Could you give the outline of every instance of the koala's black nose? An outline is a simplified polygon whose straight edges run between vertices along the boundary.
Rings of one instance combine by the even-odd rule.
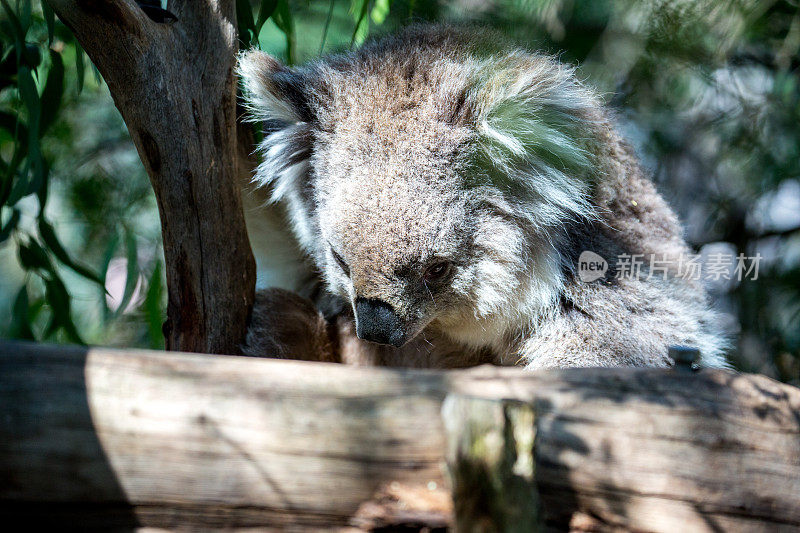
[[[376,343],[392,345],[398,347],[402,346],[406,340],[406,336],[401,319],[389,304],[381,300],[374,299],[356,298],[355,309],[357,326],[356,333],[359,338]]]

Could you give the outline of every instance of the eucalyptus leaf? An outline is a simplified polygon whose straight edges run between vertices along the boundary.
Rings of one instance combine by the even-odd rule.
[[[8,112],[0,111],[0,129],[4,129],[12,135],[14,142],[24,150],[27,150],[27,144],[28,130],[26,125],[20,116]]]
[[[52,335],[57,329],[61,328],[64,332],[70,341],[79,344],[85,344],[78,333],[71,316],[70,296],[64,284],[58,276],[54,275],[44,279],[46,295],[47,301],[53,313],[52,319],[47,329],[47,335]]]
[[[335,0],[329,0],[329,6],[324,27],[321,41],[319,50],[319,54],[322,54],[324,50],[330,25],[332,20],[334,9],[335,4]]]
[[[46,170],[40,149],[39,138],[39,133],[41,109],[41,102],[30,69],[25,66],[21,66],[18,73],[18,87],[20,95],[28,113],[28,151],[27,156],[33,176],[28,185],[25,195],[38,191],[46,177]]]
[[[64,67],[61,55],[57,52],[50,50],[51,65],[47,75],[46,83],[40,100],[41,104],[40,108],[41,112],[39,126],[39,135],[43,135],[52,124],[56,116],[61,104],[64,88]]]
[[[26,194],[28,181],[27,176],[27,170],[21,174],[18,173],[19,166],[25,158],[27,153],[28,137],[29,133],[25,125],[18,116],[15,117],[8,114],[0,114],[0,120],[11,129],[12,133],[14,150],[11,159],[3,171],[4,175],[0,184],[0,206],[5,205],[12,205]]]
[[[28,168],[25,168],[23,171],[14,173],[11,177],[10,182],[10,189],[7,195],[3,200],[3,205],[9,206],[13,206],[23,198],[29,194],[28,191],[31,181],[28,177]]]
[[[255,26],[255,40],[257,41],[264,24],[272,16],[276,9],[278,4],[278,0],[261,0],[257,20]]]
[[[44,272],[53,273],[54,269],[46,251],[35,241],[29,240],[29,241],[20,243],[18,250],[18,254],[21,266],[26,270],[33,271],[38,270]]]
[[[12,211],[12,215],[8,221],[0,230],[0,244],[4,242],[9,238],[11,234],[16,228],[20,219],[20,211],[15,208]]]
[[[26,66],[20,66],[18,73],[18,88],[21,99],[28,113],[29,138],[35,135],[38,136],[39,130],[38,128],[41,108],[40,107],[40,99],[31,70]]]
[[[41,6],[44,18],[46,23],[48,35],[48,43],[52,46],[54,36],[55,16],[53,11],[49,4],[46,0],[41,0]]]
[[[21,63],[32,69],[36,69],[41,64],[42,56],[39,46],[29,43],[25,43],[24,47],[22,48]]]
[[[286,58],[287,64],[292,65],[295,63],[295,56],[296,42],[294,21],[289,6],[288,0],[278,0],[276,8],[272,16],[273,20],[280,30],[284,33],[286,42]]]
[[[26,284],[23,284],[14,301],[12,312],[11,335],[15,338],[29,340],[36,340],[31,323],[29,298]]]
[[[109,294],[105,287],[105,284],[107,280],[108,268],[112,259],[114,256],[119,245],[120,239],[119,233],[115,232],[105,248],[101,265],[100,275],[100,279],[103,280],[103,290],[101,296],[103,304],[104,316],[105,320],[107,320],[111,317],[111,313],[108,307],[106,298],[104,297]]]
[[[351,9],[355,16],[355,25],[351,39],[351,47],[355,44],[361,44],[364,40],[366,36],[365,28],[369,27],[363,25],[367,24],[366,16],[369,8],[370,0],[352,0]]]
[[[10,6],[6,0],[0,0],[0,3],[9,19],[15,41],[16,40],[18,57],[22,52],[22,46],[25,40],[25,32],[19,18],[15,12]]]
[[[31,0],[24,0],[16,2],[19,10],[19,19],[24,33],[27,33],[31,23],[31,10],[32,12]]]
[[[249,0],[236,0],[236,11],[239,36],[240,42],[248,46],[255,37],[255,23],[253,17],[252,8]]]
[[[77,91],[79,95],[82,92],[84,84],[85,72],[85,61],[84,52],[81,46],[75,41],[75,60],[76,64],[77,84]]]
[[[38,221],[39,231],[43,241],[48,246],[50,251],[65,265],[83,277],[96,283],[101,286],[104,285],[103,280],[94,272],[89,268],[79,263],[72,259],[59,240],[52,225],[44,218],[40,217]]]
[[[46,160],[42,159],[41,176],[34,173],[34,177],[29,188],[29,193],[36,193],[39,203],[39,208],[40,214],[44,211],[47,201],[49,189],[49,166]]]
[[[140,273],[138,263],[138,252],[136,238],[132,231],[126,229],[125,236],[126,257],[127,263],[126,281],[123,296],[115,312],[115,316],[120,316],[127,308],[130,303],[132,297],[139,282],[139,277]]]
[[[46,193],[47,183],[47,179],[49,172],[49,167],[43,158],[39,149],[39,143],[37,138],[36,146],[36,150],[29,150],[28,158],[30,162],[30,169],[32,175],[25,193],[26,196],[35,193],[40,196],[40,210],[44,204],[41,199],[46,198]]]
[[[381,25],[386,19],[390,11],[392,0],[375,0],[375,3],[370,13],[370,17],[373,22],[377,25]]]

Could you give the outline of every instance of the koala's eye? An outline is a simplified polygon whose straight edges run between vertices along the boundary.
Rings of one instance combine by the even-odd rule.
[[[448,261],[440,261],[431,265],[424,271],[423,276],[424,281],[429,282],[435,282],[440,281],[448,275],[451,269],[452,264]]]
[[[332,245],[330,249],[334,258],[337,263],[347,276],[350,276],[350,271],[349,267],[342,257],[334,250]]]

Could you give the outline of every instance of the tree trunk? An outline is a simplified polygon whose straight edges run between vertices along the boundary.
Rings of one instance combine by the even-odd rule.
[[[69,26],[106,81],[113,98],[124,119],[152,183],[160,211],[168,290],[168,319],[164,326],[167,349],[209,353],[238,353],[254,298],[255,266],[246,231],[237,179],[236,90],[235,61],[238,47],[234,0],[172,0],[168,8],[179,20],[169,23],[155,23],[131,0],[48,0],[61,20]]]
[[[416,371],[275,360],[0,342],[0,521],[34,525],[67,523],[75,530],[94,525],[178,529],[340,530],[349,526],[363,530],[410,530],[458,525],[461,531],[535,531],[541,522],[558,530],[691,532],[796,530],[800,525],[800,390],[763,377],[709,369],[697,373],[659,369],[576,369],[530,373],[517,368],[483,368],[455,371]],[[445,458],[451,469],[454,506],[444,472]]]

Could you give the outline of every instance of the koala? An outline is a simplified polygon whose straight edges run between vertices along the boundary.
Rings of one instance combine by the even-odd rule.
[[[246,355],[297,358],[367,365],[452,368],[481,364],[516,365],[529,369],[596,366],[669,366],[668,345],[692,345],[701,349],[701,366],[725,366],[724,343],[700,282],[681,275],[680,264],[689,252],[679,220],[644,173],[631,148],[621,138],[597,94],[577,79],[573,69],[543,54],[507,46],[493,33],[478,29],[420,25],[370,43],[355,51],[331,56],[293,69],[255,49],[240,56],[239,70],[250,115],[264,124],[264,137],[258,148],[263,159],[252,180],[268,197],[266,204],[249,212],[255,249],[262,237],[274,244],[263,246],[265,257],[276,251],[281,288],[259,290],[244,350]],[[579,269],[585,253],[606,266],[589,279]],[[633,275],[622,275],[618,257],[643,258]],[[645,259],[655,255],[659,268]]]

